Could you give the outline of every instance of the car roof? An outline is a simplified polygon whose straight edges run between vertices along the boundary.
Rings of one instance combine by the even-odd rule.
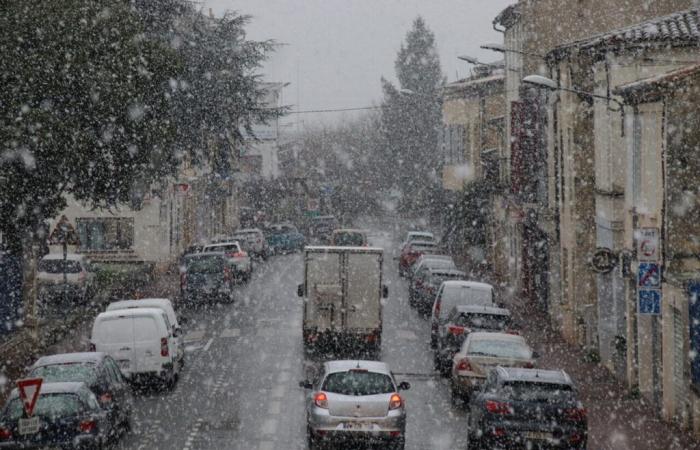
[[[222,251],[205,251],[207,252],[202,252],[190,254],[185,256],[185,260],[188,260],[204,258],[215,256],[221,256],[222,258],[226,254]]]
[[[504,367],[499,366],[494,370],[496,370],[499,378],[504,381],[514,381],[536,383],[544,383],[561,384],[573,386],[573,382],[569,375],[564,370],[552,370],[532,369]]]
[[[126,317],[141,316],[156,315],[160,316],[166,314],[163,310],[159,308],[134,308],[130,309],[118,309],[110,311],[106,311],[99,314],[96,318],[111,318]]]
[[[164,298],[143,298],[139,299],[125,299],[112,302],[107,307],[117,307],[123,305],[145,304],[145,303],[161,305],[172,308],[172,303],[170,299]]]
[[[357,233],[366,234],[366,230],[359,229],[345,228],[339,228],[341,229],[336,229],[332,232],[335,234],[336,233]]]
[[[46,260],[63,260],[64,258],[62,253],[51,253],[46,255],[41,259]],[[66,256],[67,261],[68,260],[82,260],[86,259],[86,256],[82,254],[70,253],[69,252]]]
[[[82,363],[93,363],[98,364],[105,358],[106,354],[102,352],[79,352],[75,353],[69,353],[49,355],[40,357],[30,368],[34,368],[51,365],[61,364]]]
[[[509,316],[512,314],[508,309],[491,306],[471,305],[458,305],[453,308],[459,313],[475,313],[493,315],[498,315]]]
[[[409,231],[407,234],[407,236],[427,236],[434,237],[434,235],[432,232],[422,231]]]
[[[477,340],[491,340],[512,341],[516,341],[525,343],[525,340],[522,336],[505,333],[483,332],[474,332],[469,334],[468,339],[472,341]]]
[[[489,284],[480,282],[469,281],[459,280],[450,280],[442,283],[446,287],[465,287],[481,289],[486,289],[493,290],[493,286]]]
[[[240,242],[237,240],[232,240],[230,241],[213,243],[205,245],[204,247],[207,248],[211,248],[228,246],[233,245],[240,245]]]
[[[427,246],[437,247],[437,244],[433,241],[413,241],[408,245],[414,246],[418,246],[422,245]]]
[[[345,372],[354,369],[362,369],[373,372],[382,373],[389,375],[392,375],[389,367],[386,363],[379,361],[357,360],[339,360],[335,361],[329,361],[325,363],[326,369],[325,373]]]
[[[424,254],[420,256],[419,261],[429,260],[448,261],[454,261],[453,257],[448,255],[436,254]]]
[[[384,249],[379,247],[369,247],[347,246],[306,246],[304,250],[308,253],[319,252],[345,252],[368,253],[379,253],[383,255]]]
[[[40,395],[50,394],[71,393],[76,393],[83,390],[88,390],[84,382],[51,382],[49,383],[42,383],[40,391]],[[14,398],[19,396],[19,392],[18,388],[14,388],[9,397]]]

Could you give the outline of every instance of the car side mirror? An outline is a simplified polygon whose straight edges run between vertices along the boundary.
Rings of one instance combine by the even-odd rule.
[[[537,359],[540,358],[540,354],[538,352],[534,351],[533,353],[532,351],[532,357],[533,359]]]
[[[382,287],[382,298],[387,299],[389,295],[389,291],[388,286],[384,285]]]
[[[304,380],[299,382],[299,387],[303,388],[304,389],[311,389],[313,388],[313,384],[309,381],[308,380]]]
[[[402,391],[409,390],[411,386],[409,382],[405,381],[401,381],[398,386],[398,390]]]
[[[305,291],[305,285],[303,284],[299,284],[297,287],[297,296],[300,297],[304,297]]]

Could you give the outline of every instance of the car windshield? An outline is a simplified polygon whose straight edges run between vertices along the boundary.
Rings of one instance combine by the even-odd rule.
[[[224,262],[223,257],[216,255],[217,256],[191,258],[186,261],[186,268],[189,273],[219,273],[223,270]]]
[[[436,259],[430,259],[425,262],[425,265],[432,269],[451,269],[455,268],[455,262],[450,260]]]
[[[79,261],[71,260],[48,259],[44,259],[39,262],[37,269],[40,272],[50,273],[55,274],[64,273],[80,273],[82,269]]]
[[[43,378],[43,382],[84,382],[89,385],[93,383],[96,379],[96,366],[92,363],[67,363],[63,364],[58,364],[42,366],[36,368],[31,371],[31,377]]]
[[[521,341],[498,339],[474,339],[468,342],[467,355],[511,359],[532,359],[532,350],[525,344]]]
[[[364,235],[360,233],[346,232],[338,233],[334,236],[334,244],[341,246],[361,246],[365,244]]]
[[[483,289],[477,289],[461,286],[446,286],[443,290],[442,299],[443,304],[442,306],[444,310],[448,311],[450,307],[465,304],[483,306],[491,306],[493,303],[491,290]]]
[[[84,408],[77,394],[52,394],[40,395],[34,408],[34,415],[49,419],[54,419],[72,416],[80,412]],[[19,398],[14,398],[9,402],[4,411],[3,418],[11,420],[16,420],[20,418],[24,415],[24,410],[22,402]]]
[[[361,396],[382,394],[394,392],[395,388],[391,377],[386,374],[361,370],[352,370],[345,372],[338,372],[330,374],[326,377],[321,390],[332,393],[355,396]]]
[[[510,326],[511,321],[510,316],[504,315],[482,314],[472,313],[466,314],[462,313],[455,318],[453,323],[456,325],[473,329],[498,331],[505,330]]]
[[[575,393],[570,385],[565,384],[510,381],[502,385],[503,393],[514,400],[522,401],[547,402],[558,402],[564,400],[571,400],[575,397]]]

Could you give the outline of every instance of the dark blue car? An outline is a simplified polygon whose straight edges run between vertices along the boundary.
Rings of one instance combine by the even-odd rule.
[[[271,254],[285,254],[300,251],[304,248],[306,241],[304,235],[299,232],[296,227],[290,224],[278,224],[270,227],[266,232],[266,237]]]
[[[43,384],[31,419],[25,418],[24,408],[17,389],[13,390],[0,416],[0,449],[42,449],[46,447],[68,449],[102,449],[116,424],[111,423],[106,410],[101,407],[95,395],[84,383],[67,382],[65,383],[49,383]]]

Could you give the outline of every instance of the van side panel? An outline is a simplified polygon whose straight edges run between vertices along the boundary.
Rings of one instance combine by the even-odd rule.
[[[347,253],[347,279],[345,313],[345,325],[346,329],[373,330],[381,328],[381,255],[374,253]]]
[[[161,355],[161,338],[166,337],[168,334],[164,325],[151,316],[134,316],[134,337],[135,359],[136,371],[141,373],[146,372],[160,372],[164,358]]]
[[[305,306],[304,323],[304,328],[316,328],[318,332],[330,329],[342,328],[342,319],[341,315],[342,301],[341,253],[319,252],[307,252],[306,257],[306,289],[307,301]]]

